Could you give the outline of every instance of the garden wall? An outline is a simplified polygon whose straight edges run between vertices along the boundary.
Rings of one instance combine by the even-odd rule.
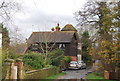
[[[38,70],[29,71],[25,72],[23,72],[23,79],[45,79],[47,77],[57,74],[61,72],[60,67],[49,67],[51,68],[46,68]]]

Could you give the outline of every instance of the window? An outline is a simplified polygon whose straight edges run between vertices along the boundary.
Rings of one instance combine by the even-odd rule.
[[[63,50],[65,49],[65,44],[59,44],[59,48]]]

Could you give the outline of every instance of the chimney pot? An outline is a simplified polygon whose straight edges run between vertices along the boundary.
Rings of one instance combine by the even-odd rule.
[[[59,23],[56,25],[59,26]]]

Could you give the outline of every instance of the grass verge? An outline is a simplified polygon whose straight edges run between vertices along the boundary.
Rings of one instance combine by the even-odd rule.
[[[88,79],[106,79],[104,77],[98,76],[95,75],[95,72],[90,74],[85,78]]]
[[[61,76],[66,74],[67,73],[63,72],[58,74],[45,78],[48,79],[55,79]]]
[[[42,80],[39,81],[54,81],[52,80],[56,79],[61,76],[67,74],[64,72],[57,74],[46,78]]]
[[[108,80],[101,76],[96,75],[96,74],[100,74],[101,73],[94,72],[90,74],[87,75],[89,76],[86,76],[86,79],[88,79],[88,81],[117,81],[115,80]]]

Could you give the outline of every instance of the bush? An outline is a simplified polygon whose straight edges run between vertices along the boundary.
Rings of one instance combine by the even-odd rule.
[[[36,54],[27,54],[23,56],[23,58],[24,64],[29,66],[33,69],[39,69],[43,68],[43,60],[42,55]]]
[[[68,66],[70,62],[72,59],[72,58],[68,56],[64,56],[64,57],[61,61],[61,68],[65,69],[69,67]]]
[[[88,64],[90,64],[92,61],[91,55],[90,55],[87,53],[83,52],[83,53],[82,57],[84,62]]]
[[[68,56],[64,56],[63,60],[65,60],[68,64],[72,59],[72,58]]]
[[[63,51],[59,49],[56,49],[50,52],[49,53],[48,57],[51,59],[52,63],[52,65],[57,66],[61,65],[60,64],[60,60],[61,61],[64,55],[63,56],[64,52]]]

